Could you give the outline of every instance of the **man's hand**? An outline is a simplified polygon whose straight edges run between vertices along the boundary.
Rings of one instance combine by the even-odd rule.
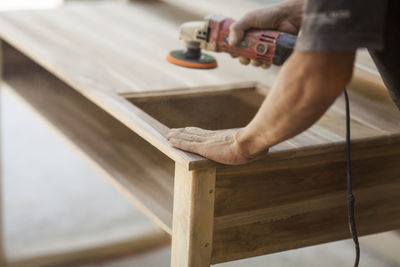
[[[231,25],[230,29],[229,42],[232,45],[237,45],[243,38],[245,31],[252,28],[259,29],[268,29],[281,31],[297,35],[301,25],[304,4],[304,0],[291,0],[248,12],[238,21]],[[240,62],[246,65],[250,63],[255,66],[260,66],[267,69],[270,65],[265,63],[263,64],[259,61],[253,60],[243,57],[239,57]]]
[[[193,152],[220,163],[235,165],[247,163],[257,158],[244,155],[236,141],[235,137],[239,129],[234,129],[214,131],[206,130],[194,127],[185,127],[187,128],[171,129],[168,134],[167,138],[173,146],[183,150]]]

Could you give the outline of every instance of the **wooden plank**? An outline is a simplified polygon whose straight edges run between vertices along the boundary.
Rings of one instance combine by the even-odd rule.
[[[293,159],[255,162],[253,166],[248,165],[232,167],[217,166],[214,231],[213,264],[241,258],[254,256],[343,239],[349,237],[346,214],[346,174],[345,155],[344,151],[318,156],[297,157]],[[361,235],[396,229],[400,227],[400,208],[398,204],[400,200],[400,168],[397,159],[400,155],[400,138],[396,138],[390,146],[383,144],[372,146],[354,144],[352,152],[352,166],[353,188],[356,199],[356,209],[357,223]]]
[[[302,212],[302,208],[294,214],[285,214],[286,208],[291,209],[295,207],[282,207],[282,213],[277,206],[273,215],[263,217],[254,222],[215,230],[213,248],[213,263],[217,263],[282,251],[344,239],[351,237],[347,225],[346,193],[342,192],[341,197],[331,198],[325,202],[321,202],[315,210]],[[399,198],[400,183],[393,183],[380,186],[366,188],[361,190],[355,190],[356,198],[356,218],[359,235],[363,235],[396,229],[400,228],[400,215]],[[342,199],[333,207],[325,208],[324,204],[335,205],[331,202]],[[301,205],[306,207],[310,202],[306,201]]]
[[[175,178],[173,223],[171,267],[210,267],[211,259],[214,207],[215,179],[215,168],[205,169],[194,171],[187,171],[182,166],[176,165],[175,170]]]
[[[188,88],[179,88],[168,90],[155,90],[143,92],[127,93],[119,94],[130,100],[136,102],[145,102],[149,100],[157,100],[175,98],[185,98],[193,96],[204,96],[217,95],[229,93],[233,93],[237,91],[256,88],[258,89],[260,86],[260,94],[264,93],[265,96],[267,90],[268,92],[268,88],[263,87],[259,84],[255,82],[244,82],[240,83],[233,83],[221,85],[207,86],[194,87]]]
[[[178,96],[170,97],[171,96],[160,97],[132,98],[128,99],[134,104],[143,110],[148,114],[170,128],[176,128],[192,126],[206,129],[215,130],[244,127],[248,124],[254,116],[265,98],[265,94],[260,94],[257,89],[254,87],[250,88],[225,90],[223,91],[219,90],[211,94],[195,93],[190,94],[184,93]]]
[[[257,110],[266,94],[267,90],[259,94],[255,93],[254,88],[258,91],[259,84],[254,83],[253,88],[247,88],[240,84],[232,84],[231,90],[228,86],[220,87],[204,87],[188,90],[182,89],[169,92],[159,91],[124,95],[134,104],[165,125],[170,128],[193,126],[209,129],[219,129],[243,127],[249,122]],[[352,139],[365,140],[377,137],[383,137],[398,133],[400,129],[399,121],[400,114],[395,108],[380,101],[373,101],[369,98],[351,91],[352,109],[351,119],[352,129]],[[317,146],[335,145],[340,146],[344,144],[345,136],[345,119],[343,97],[339,97],[335,104],[326,112],[318,122],[305,132],[279,145],[279,149],[273,148],[271,153],[288,149],[308,150],[309,154],[318,152]],[[239,88],[232,89],[235,85]]]
[[[115,258],[144,253],[162,246],[168,245],[170,242],[170,236],[161,229],[155,230],[153,232],[145,233],[131,240],[124,240],[113,243],[90,248],[79,249],[79,250],[53,254],[49,255],[42,255],[32,258],[19,259],[7,262],[7,264],[0,266],[15,267],[27,267],[60,266],[73,266],[107,260]]]
[[[8,60],[4,72],[4,79],[10,85],[9,90],[15,92],[38,112],[50,125],[59,134],[96,169],[141,209],[166,231],[172,233],[173,182],[174,162],[107,113],[61,81],[48,73],[42,68],[16,53],[7,55]],[[13,65],[12,60],[9,56],[13,56],[16,61],[22,60],[22,63]]]
[[[189,87],[258,80],[266,80],[270,78],[270,82],[278,70],[274,68],[268,72],[259,69],[243,66],[239,63],[233,64],[229,55],[217,55],[221,67],[211,71],[203,72],[182,68],[172,65],[165,60],[166,54],[172,49],[178,49],[184,46],[182,41],[178,40],[178,29],[181,23],[193,20],[202,20],[205,14],[202,14],[159,1],[138,1],[132,4],[110,3],[84,4],[72,3],[58,10],[8,12],[2,15],[0,22],[1,26],[0,35],[8,42],[33,58],[47,69],[72,83],[77,88],[83,90],[89,87],[101,91],[111,91],[121,93]],[[246,78],[241,74],[246,70]],[[83,80],[82,73],[86,74]]]
[[[345,154],[343,150],[338,152],[322,155],[302,157],[294,157],[293,159],[261,161],[248,165],[231,167],[223,166],[217,166],[216,199],[215,216],[220,216],[254,210],[316,197],[337,192],[344,192],[346,187],[346,175]],[[352,154],[353,178],[355,187],[368,187],[398,181],[400,176],[400,171],[397,161],[397,157],[400,153],[400,137],[390,143],[390,150],[387,145],[380,145],[363,147],[353,144]],[[384,180],[378,179],[385,176]]]

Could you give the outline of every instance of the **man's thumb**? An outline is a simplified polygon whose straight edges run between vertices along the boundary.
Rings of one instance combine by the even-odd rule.
[[[229,44],[232,45],[236,45],[243,39],[244,33],[245,30],[244,30],[240,21],[231,24],[230,28],[229,37]]]

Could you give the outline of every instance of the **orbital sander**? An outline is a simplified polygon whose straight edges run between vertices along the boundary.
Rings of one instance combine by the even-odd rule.
[[[210,15],[203,21],[188,22],[181,25],[179,38],[185,42],[186,50],[175,50],[170,52],[167,56],[167,60],[172,63],[184,67],[200,69],[209,69],[217,67],[217,60],[212,56],[201,52],[202,49],[215,52],[225,52],[230,54],[234,57],[242,56],[269,65],[273,64],[279,66],[283,64],[293,51],[296,41],[296,36],[286,33],[270,30],[263,30],[251,29],[246,32],[242,41],[237,45],[233,46],[229,44],[228,39],[230,26],[235,22],[233,19],[219,15]]]

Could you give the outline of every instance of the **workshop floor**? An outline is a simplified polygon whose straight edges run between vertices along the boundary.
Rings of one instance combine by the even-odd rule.
[[[66,145],[44,125],[38,117],[32,115],[27,107],[23,105],[14,95],[2,92],[1,99],[1,130],[2,142],[1,151],[3,158],[4,223],[6,252],[9,258],[14,259],[51,252],[55,252],[128,238],[151,227],[151,222],[136,209],[109,184],[90,168]],[[327,244],[218,265],[222,267],[256,266],[351,266],[354,254],[352,242],[347,240]],[[134,267],[169,266],[170,248],[166,247],[137,256],[115,259],[105,262],[82,265],[81,267],[101,266],[108,267]],[[363,248],[362,253],[361,266],[397,266]]]

